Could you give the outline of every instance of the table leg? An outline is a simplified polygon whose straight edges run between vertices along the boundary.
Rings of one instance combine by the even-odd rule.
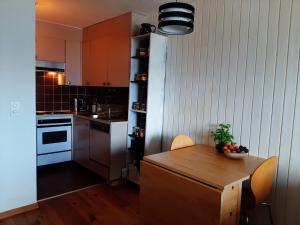
[[[241,198],[242,188],[242,182],[238,182],[234,184],[223,190],[222,195],[221,217],[220,225],[239,225],[240,217]]]

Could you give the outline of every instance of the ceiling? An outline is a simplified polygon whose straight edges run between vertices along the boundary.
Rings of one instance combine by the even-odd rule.
[[[62,24],[74,27],[83,28],[101,21],[120,15],[127,12],[131,11],[143,14],[148,14],[159,11],[158,10],[159,5],[163,3],[168,2],[167,0],[37,0],[36,7],[36,16],[38,20],[40,20]]]

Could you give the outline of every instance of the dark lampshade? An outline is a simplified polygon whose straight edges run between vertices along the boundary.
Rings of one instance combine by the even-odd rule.
[[[177,2],[171,2],[173,3],[168,3],[164,4],[159,7],[159,21],[158,28],[160,32],[165,34],[172,35],[183,35],[188,34],[193,32],[194,28],[194,14],[195,10],[193,6],[189,4],[185,3]]]

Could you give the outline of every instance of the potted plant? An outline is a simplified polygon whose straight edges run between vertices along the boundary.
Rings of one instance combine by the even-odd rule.
[[[217,131],[211,132],[211,135],[214,140],[216,144],[216,148],[218,151],[223,153],[223,148],[225,144],[232,144],[234,141],[234,137],[231,132],[230,130],[231,126],[230,124],[225,124],[221,123],[223,124],[219,124],[219,127],[215,130]]]

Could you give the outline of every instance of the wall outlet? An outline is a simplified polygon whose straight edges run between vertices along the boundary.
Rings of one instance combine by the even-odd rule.
[[[16,116],[20,115],[21,103],[18,101],[11,101],[10,106],[11,117],[12,116]]]

